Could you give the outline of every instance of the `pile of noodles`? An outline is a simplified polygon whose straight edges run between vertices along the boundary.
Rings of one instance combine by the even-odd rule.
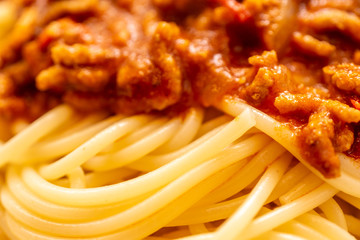
[[[234,118],[209,109],[191,108],[185,115],[171,118],[166,116],[147,114],[132,116],[107,116],[104,112],[84,116],[77,113],[68,106],[63,105],[52,110],[28,126],[18,123],[0,127],[13,129],[14,136],[0,148],[1,163],[7,165],[3,168],[1,190],[1,226],[3,238],[20,239],[169,239],[179,238],[200,239],[352,239],[360,234],[360,222],[359,218],[360,198],[342,192],[322,180],[296,159],[278,143],[254,127],[257,121],[252,110],[246,109]]]

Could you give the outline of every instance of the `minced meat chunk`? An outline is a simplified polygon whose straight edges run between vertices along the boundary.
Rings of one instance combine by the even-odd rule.
[[[360,111],[345,104],[338,101],[318,98],[310,94],[295,94],[283,93],[275,99],[274,106],[283,114],[294,112],[299,112],[307,114],[317,111],[321,107],[325,107],[331,114],[335,116],[342,121],[348,123],[356,123],[360,121]]]
[[[321,41],[317,39],[310,35],[305,35],[299,32],[294,32],[293,35],[293,41],[296,45],[299,48],[305,52],[310,53],[308,54],[324,57],[328,57],[336,50],[335,46],[325,41]]]
[[[320,108],[319,111],[314,113],[310,115],[308,124],[304,127],[299,135],[300,145],[301,143],[301,148],[305,150],[305,151],[301,153],[305,156],[303,157],[308,160],[312,166],[316,168],[326,176],[329,177],[334,177],[339,176],[340,173],[339,168],[340,164],[339,160],[336,155],[335,150],[332,144],[332,140],[334,137],[334,121],[331,119],[330,114],[325,108]]]
[[[326,79],[328,83],[333,85],[342,90],[343,90],[357,94],[360,94],[360,66],[352,63],[347,63],[343,64],[333,65],[328,66],[323,69],[325,76]]]
[[[302,23],[310,27],[315,30],[320,31],[333,30],[337,30],[351,37],[356,41],[360,42],[360,30],[359,32],[360,24],[360,17],[353,13],[351,13],[341,10],[328,8],[324,8],[318,10],[314,12],[305,12],[301,15],[300,20]]]

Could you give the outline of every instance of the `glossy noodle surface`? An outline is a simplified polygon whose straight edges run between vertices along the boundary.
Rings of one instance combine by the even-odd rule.
[[[0,219],[1,239],[177,239],[353,239],[360,236],[360,135],[360,2],[355,0],[114,0],[6,0],[0,2],[0,204]]]

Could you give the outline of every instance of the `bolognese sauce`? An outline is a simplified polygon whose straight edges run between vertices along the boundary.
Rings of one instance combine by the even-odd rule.
[[[97,0],[72,1],[20,0],[13,3],[17,19],[0,39],[0,112],[5,118],[14,119],[23,117],[35,119],[47,110],[62,102],[68,103],[80,111],[94,111],[107,108],[110,112],[130,114],[177,109],[194,105],[213,106],[225,96],[229,95],[240,101],[245,101],[291,128],[297,136],[297,144],[306,160],[327,177],[335,177],[339,175],[340,164],[335,152],[343,152],[359,159],[360,83],[360,3],[356,0],[310,0],[306,1],[284,0],[245,0],[241,1],[231,0],[127,0],[123,1]]]

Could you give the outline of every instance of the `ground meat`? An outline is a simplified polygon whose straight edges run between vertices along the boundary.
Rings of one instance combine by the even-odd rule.
[[[330,116],[330,114],[325,108],[320,108],[317,112],[313,113],[309,118],[308,124],[304,127],[299,135],[299,143],[301,148],[305,150],[302,154],[310,163],[327,177],[334,177],[339,176],[340,173],[339,169],[340,163],[337,157],[331,141],[334,137],[334,123]]]
[[[69,69],[59,66],[53,66],[39,73],[36,79],[36,85],[39,90],[53,90],[57,92],[63,92],[69,89],[97,92],[95,91],[102,91],[108,83],[110,79],[110,74],[106,69],[96,68],[83,68]]]
[[[360,17],[352,13],[336,9],[325,8],[312,12],[304,11],[300,17],[301,23],[313,29],[318,31],[333,30],[337,30],[351,37],[356,41],[360,42],[360,30],[359,32],[360,24]]]
[[[0,100],[0,114],[6,118],[10,118],[14,116],[16,116],[24,112],[26,108],[26,105],[24,99],[20,97],[12,96],[8,96],[10,97],[1,97]]]
[[[157,7],[161,8],[166,11],[180,12],[193,11],[197,9],[198,9],[198,7],[204,4],[202,0],[193,1],[189,0],[154,0],[152,1]]]
[[[334,147],[336,152],[344,152],[349,150],[353,144],[354,140],[354,134],[353,130],[349,125],[343,124],[339,124],[339,126],[334,129],[336,129],[335,136],[333,141]]]
[[[3,69],[2,74],[4,74],[11,79],[11,81],[17,88],[31,84],[32,80],[32,77],[30,73],[30,68],[27,62],[23,61],[20,61],[8,66]]]
[[[41,50],[45,50],[53,42],[59,40],[64,43],[69,45],[77,43],[87,43],[89,44],[95,42],[94,36],[90,32],[90,30],[83,24],[79,24],[68,18],[64,18],[52,22],[48,25],[46,27],[39,35],[37,39],[37,42]]]
[[[201,103],[206,106],[214,105],[217,102],[225,95],[238,90],[239,85],[244,84],[244,78],[248,75],[249,69],[244,68],[239,77],[236,77],[231,69],[227,65],[224,58],[219,54],[215,54],[206,64],[202,65],[199,71],[197,76],[197,80],[193,83],[195,89],[202,89],[201,91],[197,91],[197,94]]]
[[[353,59],[354,63],[359,65],[360,63],[360,50],[356,50],[354,54],[354,55]]]
[[[120,50],[117,48],[106,48],[96,45],[91,45],[75,44],[71,46],[63,44],[59,44],[51,48],[51,57],[54,63],[60,65],[68,66],[95,65],[105,65],[114,64],[116,67],[116,62],[120,60],[121,54]]]
[[[33,77],[37,76],[41,71],[47,68],[52,65],[52,62],[50,53],[45,52],[41,50],[37,42],[36,41],[32,41],[25,45],[23,49],[23,58],[25,59],[26,63],[29,67],[29,71]]]
[[[338,101],[332,100],[327,100],[316,97],[310,94],[295,94],[283,93],[275,99],[274,106],[283,114],[295,112],[299,112],[307,114],[317,111],[321,107],[325,107],[332,115],[337,117],[341,121],[348,123],[354,122],[355,123],[360,121],[360,111],[345,104]]]
[[[275,0],[273,1],[261,1],[262,6],[258,10],[256,13],[255,22],[258,27],[262,29],[262,35],[263,41],[265,45],[268,49],[272,49],[276,50],[279,54],[283,54],[290,39],[295,26],[296,14],[295,14],[298,7],[296,1],[288,0]]]
[[[278,64],[278,60],[277,55],[275,51],[266,51],[261,54],[263,55],[256,55],[249,58],[249,63],[254,66],[257,67],[273,66],[277,64]]]
[[[335,46],[325,41],[321,41],[309,35],[305,35],[299,32],[295,32],[294,31],[292,40],[296,45],[299,49],[309,54],[318,56],[323,57],[328,57],[336,50]]]
[[[12,81],[10,77],[5,74],[0,74],[0,95],[1,97],[5,97],[13,94],[15,89],[14,83]]]
[[[360,66],[351,63],[349,64],[344,64],[334,65],[328,66],[323,69],[326,79],[328,83],[333,85],[342,90],[343,90],[357,94],[360,94]]]
[[[117,76],[117,83],[118,89],[122,92],[114,107],[118,111],[132,112],[137,111],[148,111],[152,109],[162,110],[175,103],[180,99],[182,92],[182,76],[180,64],[175,57],[172,51],[174,47],[175,40],[179,38],[180,31],[176,25],[163,22],[160,22],[155,30],[154,35],[150,43],[150,51],[147,55],[141,54],[134,54],[129,57],[119,69]],[[143,104],[138,104],[140,100]],[[139,101],[134,102],[135,98]]]
[[[273,85],[276,78],[276,71],[272,71],[266,68],[260,68],[251,84],[247,87],[246,88],[246,93],[248,101],[254,104],[254,105],[258,105],[262,103],[269,94],[270,90],[270,89]]]
[[[10,62],[17,58],[18,52],[21,48],[23,44],[24,44],[32,38],[35,31],[36,23],[36,10],[33,8],[28,8],[23,11],[17,22],[10,33],[3,39],[1,39],[0,50],[0,68]]]
[[[111,104],[113,101],[113,99],[105,96],[104,94],[99,94],[86,92],[76,91],[67,91],[63,96],[63,100],[68,103],[69,103],[76,108],[86,112],[88,111],[101,110],[108,109]]]
[[[351,10],[355,8],[357,3],[356,0],[310,0],[309,5],[309,9],[313,10],[317,10],[323,8],[334,8],[342,10]]]
[[[237,2],[236,0],[217,0],[219,3],[225,7],[230,10],[230,11],[235,17],[236,21],[243,22],[245,22],[249,20],[252,16],[252,14],[250,10],[245,4]]]
[[[69,1],[56,1],[52,2],[47,5],[43,6],[43,15],[41,18],[41,24],[44,24],[50,21],[60,17],[66,14],[67,15],[73,15],[84,14],[95,11],[97,7],[99,1],[97,0],[71,0]]]
[[[245,88],[246,95],[246,99],[255,106],[261,104],[269,95],[271,89],[274,96],[285,89],[290,91],[289,86],[290,81],[288,73],[288,70],[285,66],[278,64],[277,54],[273,51],[268,52],[266,51],[261,55],[249,57],[249,63],[255,67],[256,74],[250,85]]]
[[[65,89],[64,85],[66,84],[65,73],[62,67],[58,66],[53,66],[43,71],[37,76],[36,83],[36,87],[40,90],[46,90],[51,89],[57,91],[64,91]]]

